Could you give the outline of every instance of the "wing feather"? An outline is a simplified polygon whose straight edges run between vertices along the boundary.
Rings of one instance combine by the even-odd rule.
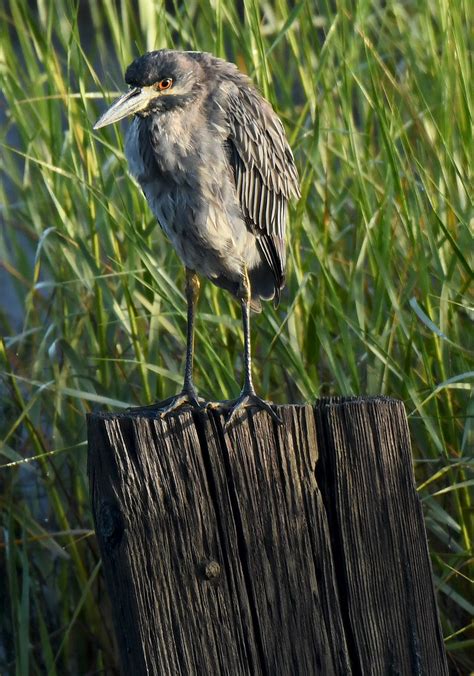
[[[257,237],[260,248],[275,277],[277,295],[284,283],[285,259],[286,206],[290,197],[300,197],[298,176],[292,153],[287,141],[283,125],[268,102],[255,89],[245,78],[244,82],[227,90],[227,104],[225,108],[229,131],[229,135],[226,141],[229,159],[234,175],[237,194],[247,225]]]

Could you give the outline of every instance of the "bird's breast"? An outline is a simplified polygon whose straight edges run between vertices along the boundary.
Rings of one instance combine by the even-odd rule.
[[[170,184],[195,186],[199,179],[199,170],[205,160],[203,150],[198,142],[183,124],[182,115],[174,118],[170,112],[166,116],[142,118],[136,117],[132,122],[127,135],[125,150],[129,165],[130,171],[143,188],[145,184],[151,183],[161,179]]]
[[[244,263],[253,265],[256,257],[255,239],[245,226],[223,148],[215,138],[204,139],[198,148],[190,134],[184,134],[180,141],[174,131],[145,119],[135,118],[130,127],[126,141],[126,153],[131,173],[139,183],[155,216],[186,266],[212,279],[221,278],[239,280]]]

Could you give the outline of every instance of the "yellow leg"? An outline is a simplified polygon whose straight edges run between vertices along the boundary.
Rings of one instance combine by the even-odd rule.
[[[187,302],[187,337],[185,371],[183,387],[180,393],[163,401],[147,406],[129,409],[130,411],[140,413],[140,412],[157,414],[161,417],[187,406],[193,409],[201,409],[206,402],[198,396],[194,386],[193,379],[194,337],[195,320],[196,308],[199,295],[200,283],[199,279],[194,271],[186,268],[186,288],[185,290]]]
[[[239,397],[234,400],[219,402],[210,402],[206,407],[227,413],[226,427],[235,418],[236,414],[244,409],[251,408],[255,408],[267,411],[275,422],[282,425],[282,420],[274,410],[271,403],[264,400],[257,395],[254,388],[252,377],[251,354],[250,313],[251,287],[247,271],[248,270],[244,269],[239,294],[242,310],[242,321],[244,337],[244,384]]]

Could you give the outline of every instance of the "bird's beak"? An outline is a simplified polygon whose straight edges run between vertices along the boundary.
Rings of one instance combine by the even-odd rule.
[[[99,119],[93,127],[94,131],[110,124],[115,123],[128,116],[139,112],[147,107],[152,98],[156,97],[158,93],[152,87],[135,87],[117,99]]]

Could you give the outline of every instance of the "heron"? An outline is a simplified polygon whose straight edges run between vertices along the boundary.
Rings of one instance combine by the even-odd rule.
[[[178,394],[152,406],[161,417],[187,406],[193,409],[212,408],[224,410],[230,420],[242,408],[265,409],[276,422],[281,422],[271,403],[258,396],[253,385],[251,358],[250,311],[261,312],[261,300],[272,300],[277,306],[285,283],[287,203],[300,197],[298,172],[281,120],[247,75],[231,63],[204,52],[161,49],[137,57],[127,68],[125,76],[129,89],[109,107],[93,126],[96,130],[133,115],[125,140],[125,150],[130,172],[139,184],[154,215],[186,268],[187,342],[183,388]],[[238,398],[223,402],[206,402],[198,396],[193,379],[195,317],[202,276],[239,299],[241,305],[244,340],[244,384]]]

